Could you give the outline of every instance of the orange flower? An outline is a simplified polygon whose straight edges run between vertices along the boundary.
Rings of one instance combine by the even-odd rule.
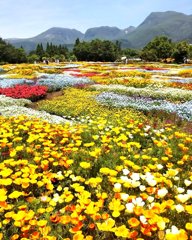
[[[56,214],[51,216],[50,217],[51,222],[56,223],[58,223],[59,222],[61,218]]]
[[[15,240],[19,238],[19,235],[18,234],[14,234],[10,239],[11,240]],[[1,238],[0,237],[0,239],[1,239]]]
[[[79,231],[81,231],[79,230],[83,227],[83,223],[82,222],[78,222],[78,224],[70,230],[70,232],[75,233]]]
[[[103,213],[102,215],[102,219],[106,220],[107,219],[109,218],[109,214],[107,213]]]
[[[40,239],[40,233],[36,231],[32,233],[30,237],[32,237],[29,239]]]
[[[130,227],[135,228],[139,226],[140,225],[140,221],[136,218],[132,217],[134,218],[130,218],[128,221],[128,225],[129,223]]]
[[[151,229],[148,227],[149,228],[141,227],[141,232],[146,236],[152,236]]]
[[[130,239],[134,239],[138,236],[138,232],[136,231],[134,231],[130,233]]]
[[[95,224],[94,223],[90,223],[89,226],[90,229],[94,229],[95,228]]]

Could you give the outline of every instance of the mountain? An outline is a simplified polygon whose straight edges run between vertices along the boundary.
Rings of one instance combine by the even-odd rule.
[[[31,41],[38,43],[41,42],[51,42],[55,44],[55,45],[60,44],[70,44],[75,43],[75,41],[78,37],[80,40],[84,38],[84,34],[79,31],[75,29],[62,28],[54,27],[53,27],[44,32],[40,34],[35,37],[31,38]]]
[[[88,29],[85,33],[84,38],[85,41],[89,41],[98,38],[96,39],[107,40],[115,40],[119,38],[124,35],[124,31],[116,27],[102,26],[101,27],[97,27]]]
[[[42,33],[34,37],[25,39],[6,39],[6,41],[12,44],[16,47],[21,47],[21,46],[28,52],[35,49],[38,43],[42,43],[45,47],[47,42],[51,43],[51,42],[55,45],[60,45],[58,44],[65,45],[69,45],[74,44],[76,39],[78,38],[81,40],[83,39],[84,35],[84,34],[79,31],[75,29],[63,28],[53,27]]]
[[[176,42],[177,41],[186,40],[190,42],[192,42],[192,15],[187,15],[185,14],[172,11],[168,11],[166,12],[152,12],[134,31],[127,35],[127,39],[132,43],[135,48],[140,48],[144,46],[152,39],[156,36],[160,35],[164,35],[167,36]]]
[[[125,29],[120,29],[116,27],[103,26],[87,29],[85,34],[75,29],[53,27],[42,33],[32,38],[22,39],[9,39],[5,40],[17,47],[21,46],[28,51],[35,49],[35,48],[38,43],[43,43],[44,47],[47,42],[51,42],[56,45],[62,44],[68,46],[68,45],[72,46],[77,38],[84,41],[90,41],[97,38],[99,39],[115,41],[118,40],[121,42],[121,46],[125,48],[127,47],[132,48],[141,48],[143,47],[156,36],[163,35],[167,36],[174,41],[188,40],[192,44],[192,15],[187,15],[182,13],[171,11],[165,12],[153,12],[136,28],[132,26]]]

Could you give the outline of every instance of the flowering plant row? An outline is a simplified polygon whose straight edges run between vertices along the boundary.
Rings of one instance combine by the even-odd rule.
[[[38,78],[36,84],[39,85],[47,86],[49,91],[56,91],[66,87],[73,86],[77,84],[88,84],[92,83],[92,81],[85,77],[79,77],[79,78],[71,76],[67,76],[64,74],[42,74],[39,79]]]
[[[26,99],[16,99],[9,97],[4,96],[6,95],[0,95],[0,106],[2,111],[2,107],[17,106],[22,106],[22,107],[30,105],[32,102],[30,100]]]
[[[33,101],[43,98],[46,95],[47,91],[47,87],[45,86],[38,86],[20,85],[15,85],[17,86],[6,88],[0,88],[0,94],[6,95],[6,96],[18,99],[18,98],[22,98],[29,99]]]
[[[170,126],[160,129],[154,129],[149,126],[137,121],[122,121],[117,114],[119,125],[114,125],[112,121],[100,117],[86,120],[83,125],[53,125],[36,119],[30,120],[25,117],[13,118],[5,118],[0,116],[1,137],[0,142],[0,217],[1,239],[20,239],[24,240],[31,239],[69,240],[118,239],[134,239],[140,240],[149,239],[184,240],[191,239],[192,228],[191,221],[192,193],[191,188],[192,182],[191,167],[192,139],[190,135],[177,131]]]
[[[156,87],[148,87],[142,88],[128,87],[118,84],[110,84],[106,85],[94,84],[96,85],[91,85],[91,88],[96,88],[94,89],[100,90],[111,91],[119,93],[120,92],[129,96],[149,97],[155,99],[164,99],[172,101],[183,101],[181,102],[192,100],[192,94],[190,90],[178,89],[179,88],[163,87],[160,88]]]
[[[2,80],[0,77],[0,88],[5,88],[14,87],[16,85],[20,85],[31,84],[35,83],[31,80],[27,80],[23,78],[17,79],[11,78],[11,79],[3,77]]]
[[[111,92],[103,92],[96,97],[97,101],[105,105],[117,107],[131,107],[139,110],[146,111],[164,111],[170,113],[176,113],[180,118],[185,119],[189,121],[192,121],[192,100],[184,102],[185,103],[172,103],[165,100],[158,100],[150,98],[140,97],[131,97],[124,95]]]

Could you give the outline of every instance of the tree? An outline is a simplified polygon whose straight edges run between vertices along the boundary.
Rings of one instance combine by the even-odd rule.
[[[81,42],[77,39],[73,49],[73,52],[76,57],[79,61],[115,61],[120,53],[120,47],[118,43],[114,43],[110,41],[106,40],[103,40],[95,39],[90,42]]]
[[[37,44],[36,51],[36,55],[38,55],[41,61],[44,55],[44,51],[42,43],[41,44]]]
[[[176,43],[174,48],[173,55],[172,55],[175,60],[176,63],[184,63],[185,61],[188,57],[189,52],[190,48],[188,43],[186,41],[183,41]]]
[[[144,47],[141,53],[141,58],[147,61],[159,61],[164,59],[169,58],[172,56],[173,49],[173,45],[172,40],[165,36],[157,36]]]
[[[3,63],[17,63],[26,62],[27,60],[26,54],[24,50],[25,49],[20,48],[18,49],[11,45],[12,44],[7,43],[3,40],[0,37],[0,62]]]
[[[29,63],[33,63],[37,61],[39,61],[39,56],[37,54],[33,53],[29,55],[28,56],[27,58]]]
[[[126,56],[127,58],[128,59],[132,58],[136,58],[140,57],[140,50],[136,49],[135,49],[128,48],[124,49],[121,51],[123,56]]]
[[[190,43],[189,47],[188,58],[192,59],[192,45]]]

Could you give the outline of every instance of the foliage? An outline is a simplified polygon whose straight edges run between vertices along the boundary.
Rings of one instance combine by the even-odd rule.
[[[157,36],[144,47],[141,54],[141,58],[147,61],[159,61],[163,59],[169,58],[172,54],[173,49],[173,45],[171,41],[168,37],[164,36]]]
[[[65,59],[69,59],[69,52],[66,46],[62,45],[55,45],[51,43],[47,43],[46,47],[44,48],[42,43],[37,44],[37,45],[35,50],[30,52],[28,57],[28,61],[32,62],[33,58],[35,62],[36,61],[42,61],[45,59],[49,59],[50,61],[61,60],[59,61],[64,61]]]
[[[173,55],[172,55],[175,60],[176,63],[184,63],[187,59],[189,51],[189,44],[185,41],[180,42],[176,43],[174,48]]]
[[[14,47],[10,44],[7,43],[0,38],[0,63],[19,63],[26,62],[27,60],[27,58],[25,52],[23,48],[18,48],[18,49]]]
[[[126,48],[127,49],[122,49],[121,54],[122,52],[122,55],[127,57],[129,59],[136,58],[140,57],[140,50],[136,49]]]
[[[76,56],[78,61],[95,61],[110,62],[114,62],[118,57],[120,53],[120,49],[119,44],[118,42],[114,43],[110,41],[106,40],[102,40],[96,39],[89,42],[81,42],[77,40],[74,46],[73,52],[75,56]]]

